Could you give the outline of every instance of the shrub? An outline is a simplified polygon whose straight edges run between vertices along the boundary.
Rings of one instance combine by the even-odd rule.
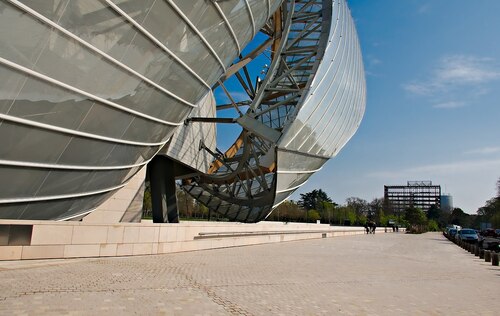
[[[439,226],[437,222],[433,220],[429,220],[428,223],[427,227],[428,231],[440,231]]]

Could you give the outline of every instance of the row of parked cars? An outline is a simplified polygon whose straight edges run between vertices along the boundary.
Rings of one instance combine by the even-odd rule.
[[[476,230],[469,228],[462,228],[457,226],[445,228],[444,235],[450,239],[454,239],[458,241],[466,242],[476,244],[482,249],[500,252],[500,229],[489,229],[479,232]]]

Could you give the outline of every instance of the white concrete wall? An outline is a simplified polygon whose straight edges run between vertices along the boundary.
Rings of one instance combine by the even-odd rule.
[[[146,175],[146,165],[139,172],[132,177],[127,185],[119,190],[87,216],[83,218],[83,222],[90,223],[101,223],[106,224],[115,223],[119,223],[128,209],[131,212],[130,208],[134,208],[136,212],[142,215],[142,199],[144,192],[144,183]]]
[[[20,246],[0,246],[0,260],[12,260],[35,259],[88,257],[123,256],[160,254],[218,248],[280,242],[296,240],[364,234],[364,229],[360,227],[343,227],[318,224],[307,224],[272,222],[263,222],[256,224],[226,223],[216,222],[182,222],[178,224],[155,224],[150,222],[134,223],[98,224],[79,222],[23,221],[12,221],[2,220],[0,225],[34,225],[30,245]],[[207,237],[210,233],[219,235]]]

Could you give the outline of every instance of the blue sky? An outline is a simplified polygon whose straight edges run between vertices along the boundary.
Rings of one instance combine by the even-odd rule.
[[[484,202],[495,195],[495,184],[500,175],[500,55],[500,1],[494,0],[466,1],[462,0],[350,0],[349,4],[356,23],[364,58],[367,83],[367,109],[359,130],[338,156],[328,162],[322,171],[313,176],[292,198],[316,188],[322,188],[338,203],[344,203],[347,197],[356,196],[369,200],[383,196],[383,184],[405,184],[409,180],[430,180],[441,185],[443,191],[453,196],[454,206],[473,214]]]
[[[354,196],[369,200],[383,196],[383,185],[405,184],[409,180],[430,180],[442,186],[443,192],[453,195],[454,205],[472,214],[495,194],[495,184],[500,175],[500,21],[500,0],[348,0],[356,24],[364,58],[368,93],[366,113],[358,131],[337,157],[331,160],[290,198],[297,200],[300,194],[321,187],[336,203],[344,203],[346,198]],[[224,135],[235,127],[219,126],[218,135]],[[216,95],[222,100],[220,90]]]

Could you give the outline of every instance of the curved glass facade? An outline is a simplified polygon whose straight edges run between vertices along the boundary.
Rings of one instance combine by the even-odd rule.
[[[345,1],[333,1],[331,9],[330,27],[328,37],[328,42],[319,65],[305,97],[300,105],[294,120],[287,125],[278,144],[278,162],[277,193],[275,201],[275,205],[280,203],[300,186],[330,158],[335,156],[354,134],[359,126],[365,110],[366,98],[366,86],[361,51],[354,23]]]
[[[113,192],[120,188],[159,151],[226,70],[282,2],[277,0],[186,1],[182,0],[87,0],[83,1],[61,0],[7,0],[0,2],[0,144],[0,218],[19,219],[59,219],[75,217],[91,210],[101,203]]]
[[[256,222],[268,217],[272,209],[288,197],[329,159],[337,154],[357,130],[364,113],[366,90],[361,52],[353,20],[345,0],[226,0],[222,1],[150,0],[5,0],[0,3],[0,163],[0,219],[68,219],[88,213],[122,187],[157,154],[166,155],[198,172],[183,177],[183,189],[213,210],[235,221]],[[240,104],[231,101],[239,114],[235,121],[243,130],[224,154],[216,148],[214,120],[218,109],[212,90],[223,85],[226,78],[239,72],[248,62],[266,49],[270,59],[265,78],[251,86],[246,86],[250,99]],[[243,49],[260,32],[269,37],[266,45],[243,57]],[[184,124],[187,117],[200,117],[206,119]],[[246,70],[237,80],[250,77]]]

